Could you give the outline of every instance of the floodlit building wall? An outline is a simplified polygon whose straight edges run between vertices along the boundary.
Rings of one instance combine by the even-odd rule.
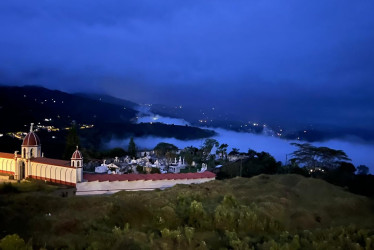
[[[1,158],[0,159],[0,173],[6,174],[10,174],[14,175],[16,170],[15,167],[16,163],[15,159]]]
[[[125,181],[111,181],[113,182],[105,181],[101,182],[97,181],[77,183],[76,188],[77,188],[76,195],[88,195],[107,194],[111,194],[120,191],[124,190],[129,191],[147,191],[157,189],[163,189],[171,187],[177,184],[197,184],[206,182],[216,179],[214,178],[202,178],[198,179],[188,179],[166,180],[147,180]]]
[[[67,185],[75,186],[75,185],[77,181],[77,173],[76,168],[72,168],[59,166],[50,165],[46,164],[38,163],[31,162],[31,166],[29,167],[28,176],[29,178],[44,180],[56,183]]]

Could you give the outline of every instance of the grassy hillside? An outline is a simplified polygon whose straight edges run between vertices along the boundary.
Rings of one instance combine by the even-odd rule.
[[[63,198],[58,195],[59,190],[49,188],[43,192],[44,185],[26,184],[22,185],[33,185],[28,192],[17,192],[18,186],[0,188],[0,238],[16,233],[35,247],[62,248],[117,249],[208,249],[230,248],[235,249],[300,249],[374,249],[374,200],[347,192],[343,189],[320,180],[307,178],[297,175],[261,175],[249,179],[239,178],[222,181],[215,181],[199,185],[180,185],[163,191],[141,192],[122,192],[109,196],[73,197]],[[2,242],[10,241],[9,237]],[[22,191],[28,190],[23,186]]]

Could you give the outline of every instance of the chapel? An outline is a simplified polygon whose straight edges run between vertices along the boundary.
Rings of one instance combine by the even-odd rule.
[[[70,161],[48,158],[44,157],[41,148],[41,143],[39,138],[33,129],[33,124],[31,122],[30,131],[23,140],[21,147],[21,155],[17,150],[13,154],[0,152],[0,174],[5,174],[14,176],[14,179],[19,180],[29,178],[43,180],[56,183],[73,186],[83,181],[83,158],[81,152],[77,149],[73,153]]]

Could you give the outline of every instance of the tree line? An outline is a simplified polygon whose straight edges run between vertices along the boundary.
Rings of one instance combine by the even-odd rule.
[[[314,146],[309,143],[290,143],[297,148],[290,156],[292,157],[284,164],[276,160],[273,156],[266,152],[260,152],[250,149],[246,152],[240,152],[238,148],[234,148],[228,153],[228,144],[224,143],[220,144],[217,140],[208,137],[200,147],[189,146],[181,150],[176,146],[172,144],[164,142],[158,143],[153,149],[157,157],[164,158],[170,163],[179,156],[183,158],[187,166],[187,171],[194,172],[203,164],[207,164],[209,170],[217,173],[217,179],[223,179],[237,177],[250,177],[261,174],[299,174],[306,177],[321,178],[333,184],[346,187],[351,191],[361,194],[370,196],[374,196],[374,176],[369,174],[369,168],[364,165],[354,166],[348,156],[344,151],[325,147],[320,147]],[[97,151],[82,149],[84,155],[98,159],[105,157],[123,156],[128,155],[132,158],[136,156],[138,150],[133,138],[131,136],[128,146],[127,151],[121,148],[116,148],[106,151]],[[80,142],[75,125],[68,133],[64,158],[69,159],[75,148]],[[236,161],[229,161],[229,157],[236,157]],[[216,168],[217,165],[222,167]]]

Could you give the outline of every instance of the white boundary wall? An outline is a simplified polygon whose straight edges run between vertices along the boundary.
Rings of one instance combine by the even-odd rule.
[[[77,181],[77,179],[76,174],[77,170],[76,168],[72,168],[52,165],[34,162],[31,162],[31,165],[28,173],[29,177],[33,178],[34,179],[38,179],[50,181],[55,183],[59,183],[69,185],[75,185]]]
[[[20,164],[24,164],[25,170],[24,176],[22,178],[28,177],[34,179],[44,180],[52,182],[66,185],[75,186],[77,182],[77,168],[60,166],[42,163],[34,162],[20,158],[14,159],[0,157],[0,173],[5,174],[14,175],[16,180],[19,174]]]
[[[0,174],[1,172],[9,174],[15,174],[16,169],[15,168],[15,159],[1,158],[0,159]]]
[[[125,181],[105,181],[101,182],[97,181],[85,182],[77,183],[76,188],[76,195],[89,195],[108,194],[112,194],[116,192],[124,190],[129,191],[148,191],[156,189],[163,189],[171,187],[177,184],[197,184],[215,180],[215,177],[211,178],[189,179],[165,180],[147,180]]]

